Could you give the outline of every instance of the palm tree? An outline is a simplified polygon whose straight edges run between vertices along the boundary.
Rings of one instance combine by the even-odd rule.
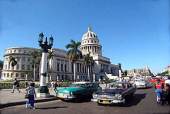
[[[88,69],[88,79],[90,82],[90,73],[89,75],[90,71],[90,65],[91,67],[95,64],[94,63],[93,57],[90,56],[90,53],[89,53],[85,55],[84,58],[84,62]]]
[[[69,44],[66,45],[67,50],[68,48],[67,55],[68,57],[71,62],[73,63],[74,67],[74,81],[76,81],[76,61],[81,58],[82,58],[82,54],[80,50],[79,49],[80,44],[81,46],[81,42],[77,42],[73,40],[71,40]]]
[[[14,66],[17,65],[17,61],[16,60],[13,56],[9,56],[9,63],[12,67],[14,70]]]
[[[37,64],[40,64],[41,56],[41,55],[40,51],[33,51],[31,54],[32,58],[33,72],[33,79],[35,82],[36,72],[36,68]]]
[[[52,73],[52,66],[54,54],[54,51],[51,49],[48,53],[48,61],[49,59],[48,63],[48,67],[49,73]],[[51,78],[50,79],[51,81]]]

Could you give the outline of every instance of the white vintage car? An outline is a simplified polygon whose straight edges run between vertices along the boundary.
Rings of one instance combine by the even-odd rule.
[[[136,79],[135,81],[134,79],[133,85],[137,87],[135,88],[148,88],[152,87],[151,83],[145,80],[140,79]]]

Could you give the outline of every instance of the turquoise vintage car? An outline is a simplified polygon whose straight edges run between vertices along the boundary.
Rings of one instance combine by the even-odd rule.
[[[72,83],[69,87],[59,87],[55,90],[56,94],[56,95],[59,99],[66,100],[71,100],[83,98],[90,99],[92,96],[92,94],[100,89],[101,89],[101,88],[98,83],[86,82],[76,82]]]

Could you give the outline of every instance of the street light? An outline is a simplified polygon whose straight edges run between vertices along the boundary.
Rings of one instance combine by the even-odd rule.
[[[53,44],[53,39],[52,35],[49,39],[49,41],[47,41],[47,37],[46,36],[44,40],[44,35],[45,34],[41,33],[39,35],[39,40],[38,40],[40,48],[41,46],[42,52],[41,64],[40,77],[40,86],[37,96],[40,97],[48,97],[50,95],[49,92],[46,82],[47,72],[47,60],[48,62],[47,58],[48,54],[48,50],[52,48]]]

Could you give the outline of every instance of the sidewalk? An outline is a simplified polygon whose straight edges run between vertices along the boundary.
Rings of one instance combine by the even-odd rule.
[[[16,89],[14,93],[11,93],[12,89],[3,89],[1,90],[0,91],[0,108],[2,108],[12,106],[18,105],[25,104],[26,99],[25,98],[25,89],[21,89],[20,88],[21,92],[20,94]],[[36,98],[36,102],[44,102],[54,100],[58,99],[55,97],[55,93],[54,90],[50,89],[49,89],[51,97],[47,98]],[[37,89],[36,90],[37,92]]]

